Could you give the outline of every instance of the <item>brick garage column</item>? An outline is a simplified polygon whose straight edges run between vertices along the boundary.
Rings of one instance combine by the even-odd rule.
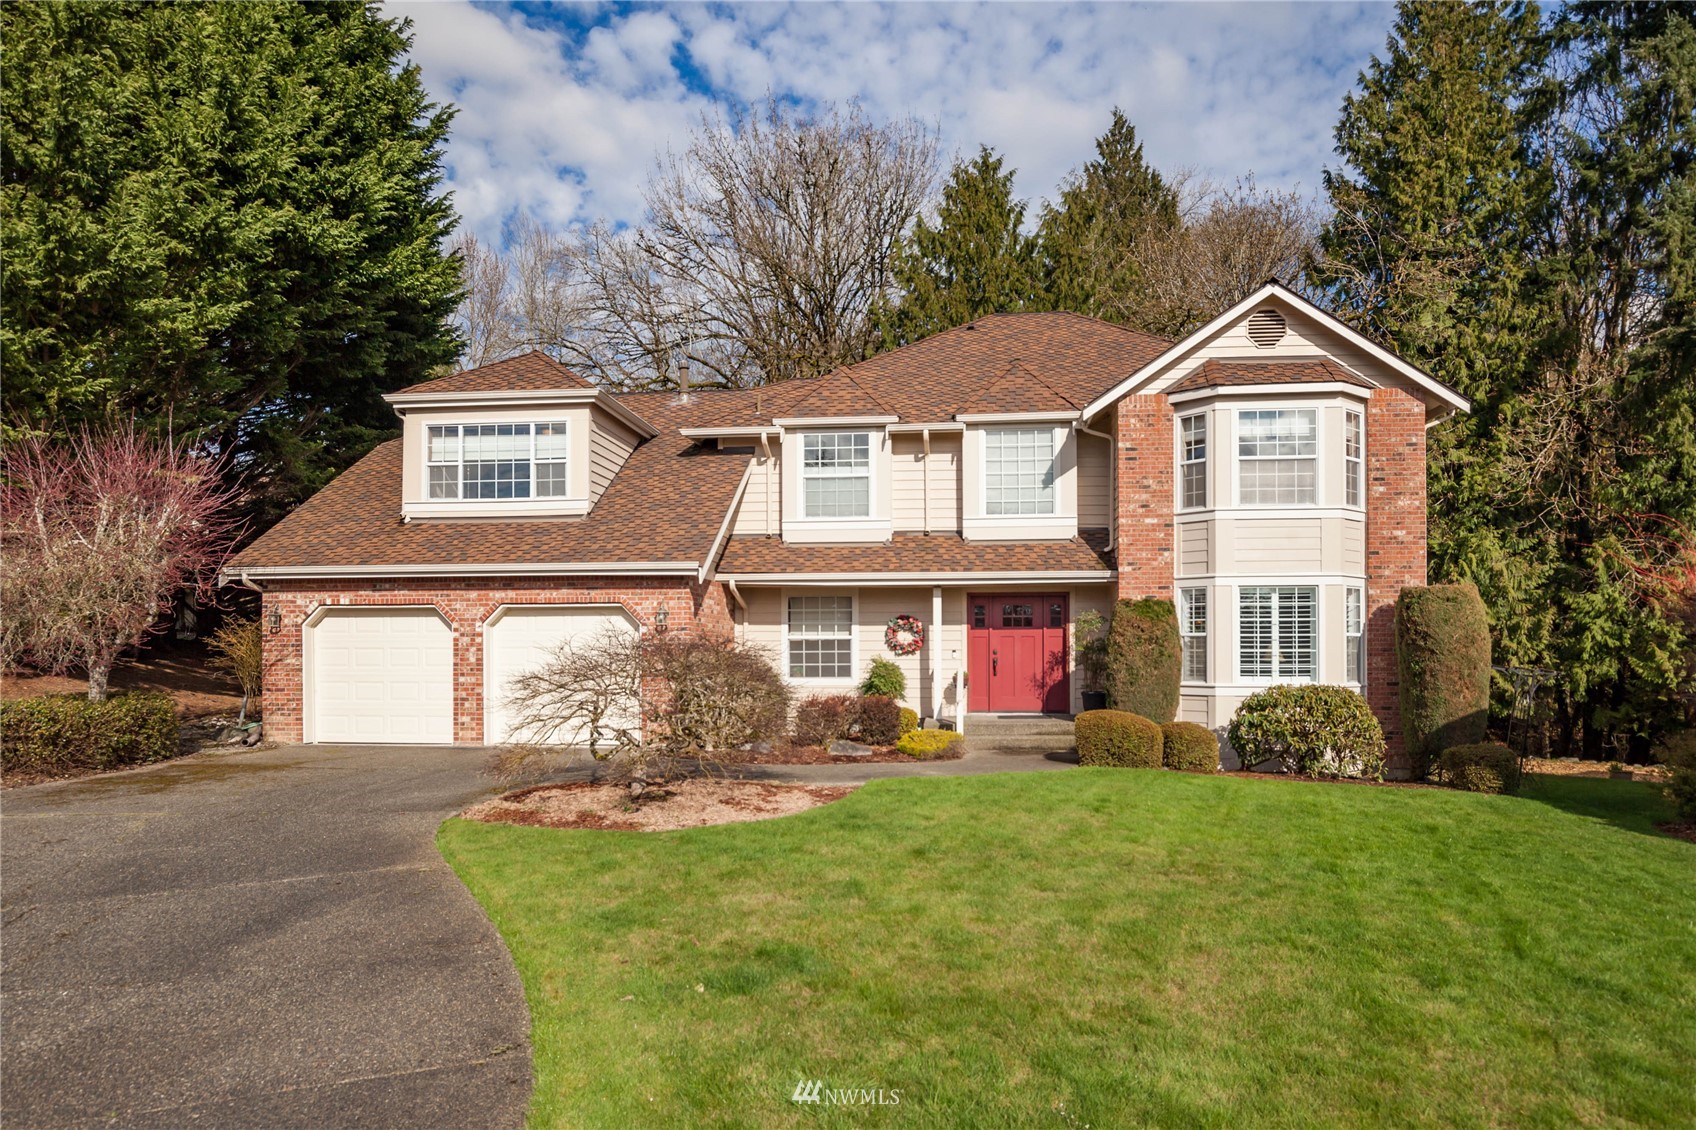
[[[1117,540],[1118,597],[1125,600],[1149,596],[1171,599],[1174,594],[1175,529],[1174,460],[1174,413],[1164,395],[1139,394],[1126,397],[1116,407]]]
[[[1427,493],[1424,405],[1401,390],[1379,389],[1372,392],[1367,413],[1367,491],[1366,566],[1367,698],[1388,737],[1391,775],[1404,777],[1409,771],[1399,711],[1399,682],[1394,640],[1394,607],[1401,588],[1426,584]]]

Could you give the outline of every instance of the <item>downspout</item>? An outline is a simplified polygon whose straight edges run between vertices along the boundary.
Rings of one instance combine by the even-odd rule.
[[[931,532],[931,514],[929,502],[930,493],[929,484],[929,462],[931,454],[930,430],[927,426],[922,429],[922,435],[923,451],[921,463],[922,485],[923,531],[927,537]]]
[[[931,646],[930,651],[930,717],[940,719],[943,691],[943,685],[941,677],[941,655],[942,643],[941,632],[943,609],[941,586],[932,586],[932,615],[930,629]]]
[[[733,577],[726,580],[727,589],[742,614],[742,623],[740,627],[746,628],[747,612],[747,606],[745,600],[739,592],[736,581]]]
[[[1081,420],[1074,423],[1074,427],[1078,432],[1103,438],[1109,441],[1110,517],[1108,551],[1111,552],[1115,549],[1117,537],[1119,470],[1115,436],[1087,427]]]

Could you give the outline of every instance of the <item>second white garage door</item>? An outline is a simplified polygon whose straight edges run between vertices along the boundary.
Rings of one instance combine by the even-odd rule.
[[[453,636],[447,624],[433,609],[346,609],[328,609],[310,629],[310,740],[323,743],[446,744],[453,740]]]
[[[542,666],[561,645],[576,641],[586,641],[609,629],[635,637],[638,627],[627,612],[618,606],[587,605],[543,607],[510,607],[497,612],[485,629],[486,671],[486,743],[501,744],[522,736],[512,733],[513,719],[507,702],[514,677]],[[549,739],[567,745],[579,739],[577,734],[556,733]]]

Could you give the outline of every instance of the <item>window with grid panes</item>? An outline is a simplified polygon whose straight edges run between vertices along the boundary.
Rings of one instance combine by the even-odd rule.
[[[1313,681],[1317,670],[1317,589],[1310,586],[1257,586],[1240,589],[1238,615],[1239,677],[1246,680]]]
[[[1208,677],[1208,590],[1201,588],[1180,589],[1180,604],[1179,609],[1183,680],[1204,683]]]
[[[1346,681],[1358,684],[1364,684],[1365,659],[1364,642],[1364,594],[1361,588],[1348,588],[1345,594],[1345,611]]]
[[[1205,508],[1208,503],[1207,472],[1207,417],[1203,415],[1186,416],[1180,421],[1181,435],[1181,504],[1183,508]]]
[[[1055,513],[1054,471],[1055,455],[1054,432],[1052,428],[1008,428],[988,430],[985,435],[985,513],[994,516],[1051,515]]]
[[[569,492],[567,424],[563,422],[466,425],[431,425],[427,430],[428,489],[431,500],[493,500],[567,497]]]
[[[1345,443],[1344,458],[1346,486],[1346,505],[1353,507],[1362,507],[1364,496],[1364,448],[1362,415],[1356,411],[1345,412]]]
[[[870,432],[852,433],[820,433],[803,435],[801,468],[803,513],[805,518],[862,518],[870,516]]]
[[[1244,506],[1313,504],[1316,500],[1317,411],[1313,409],[1262,409],[1238,411],[1238,437],[1239,503]]]
[[[816,679],[850,678],[853,674],[853,645],[852,598],[845,596],[795,596],[788,600],[788,649],[789,675],[793,678]]]

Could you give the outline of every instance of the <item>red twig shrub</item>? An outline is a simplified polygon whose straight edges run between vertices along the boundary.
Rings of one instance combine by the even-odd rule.
[[[209,599],[217,570],[233,546],[238,531],[230,510],[238,494],[220,481],[218,465],[183,446],[147,437],[130,427],[80,434],[65,442],[32,435],[9,443],[4,456],[4,483],[0,487],[0,539],[6,559],[8,606],[0,641],[8,663],[22,660],[57,674],[75,668],[88,673],[90,701],[105,700],[110,671],[120,653],[149,635],[178,596],[190,591]]]

